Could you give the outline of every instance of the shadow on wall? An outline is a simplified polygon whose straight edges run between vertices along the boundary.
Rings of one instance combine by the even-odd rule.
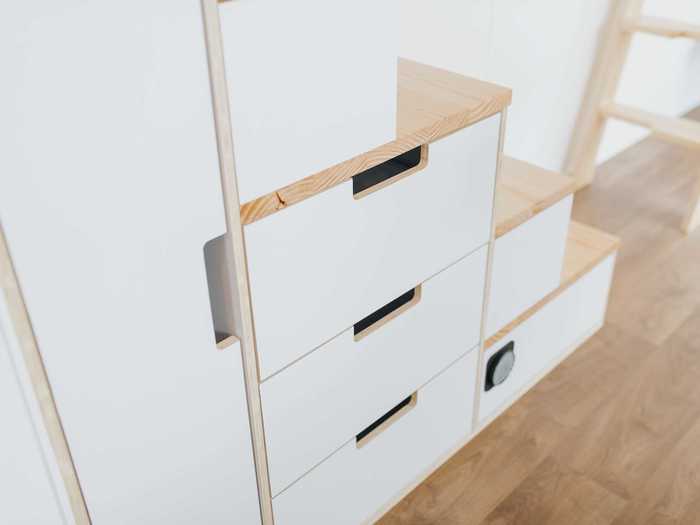
[[[401,54],[409,58],[512,87],[514,91],[513,103],[510,110],[506,148],[507,154],[556,170],[561,169],[595,56],[599,37],[607,16],[610,0],[461,0],[431,0],[431,10],[425,9],[423,0],[403,0],[401,16]],[[635,38],[618,96],[619,100],[664,114],[679,115],[700,104],[700,47],[698,43],[682,39],[672,41],[657,37],[642,35]],[[695,0],[646,0],[645,14],[686,20],[700,23],[700,3]],[[598,160],[609,158],[645,136],[646,131],[623,123],[612,123],[607,130]]]

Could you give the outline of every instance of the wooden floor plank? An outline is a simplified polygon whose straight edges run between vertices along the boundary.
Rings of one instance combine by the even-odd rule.
[[[635,525],[647,523],[675,525],[682,524],[697,524],[700,516],[700,454],[697,453],[700,442],[700,421],[696,421],[694,425],[672,449],[660,467],[642,488],[638,491],[613,523],[617,525]]]
[[[549,456],[541,463],[532,472],[509,497],[496,507],[482,523],[488,525],[518,524],[523,525],[559,525],[563,524],[598,525],[610,525],[626,506],[627,501],[588,478],[563,465]]]
[[[672,361],[668,360],[663,349],[658,349],[646,361],[640,369],[618,379],[618,386],[613,395],[594,412],[592,416],[564,437],[554,454],[558,460],[622,497],[629,500],[657,468],[668,451],[700,417],[700,405],[690,400],[688,396],[674,388],[669,388],[678,378],[679,371]]]
[[[559,437],[564,429],[553,421],[538,417],[519,407],[513,407],[500,418],[499,425],[491,425],[432,475],[379,522],[384,525],[419,524],[476,524],[525,479],[532,469],[544,459],[558,442]]]
[[[603,404],[608,402],[617,393],[619,379],[637,370],[657,350],[656,346],[628,334],[615,325],[608,323],[600,332],[561,364],[554,373],[548,375],[525,396],[521,399],[520,404],[527,406],[528,410],[545,416],[568,428],[579,428]]]

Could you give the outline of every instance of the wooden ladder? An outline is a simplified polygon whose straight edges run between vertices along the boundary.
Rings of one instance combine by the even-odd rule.
[[[700,40],[700,26],[663,18],[642,16],[643,0],[613,0],[607,23],[577,123],[565,166],[565,172],[575,178],[579,189],[589,185],[595,176],[596,159],[607,119],[613,118],[648,128],[654,137],[690,148],[700,149],[700,122],[682,118],[673,118],[650,113],[644,110],[619,104],[614,100],[628,54],[633,35],[638,32],[670,38],[688,38]],[[700,172],[691,205],[682,225],[683,232],[688,233],[700,224]]]

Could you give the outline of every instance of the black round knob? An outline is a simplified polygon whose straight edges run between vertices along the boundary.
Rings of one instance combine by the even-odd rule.
[[[512,341],[491,356],[487,362],[486,371],[485,391],[488,391],[494,387],[504,382],[510,374],[514,366],[515,362],[514,342]]]

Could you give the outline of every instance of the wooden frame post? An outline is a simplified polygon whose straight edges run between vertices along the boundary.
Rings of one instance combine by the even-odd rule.
[[[627,30],[629,19],[638,17],[641,13],[644,0],[612,0],[612,6],[600,40],[596,58],[588,84],[586,94],[574,129],[574,133],[563,171],[576,179],[578,189],[584,187],[593,181],[595,175],[596,159],[605,128],[606,118],[601,111],[602,105],[615,97],[629,51],[633,33]]]
[[[11,258],[3,229],[0,223],[0,292],[7,304],[10,318],[39,407],[44,425],[64,484],[76,525],[89,525],[91,522],[78,477],[55,403],[51,388],[19,283]]]
[[[258,364],[249,287],[244,237],[240,213],[240,202],[235,167],[233,136],[228,98],[228,88],[226,79],[222,37],[218,8],[218,0],[201,0],[204,21],[216,133],[227,229],[232,245],[231,262],[235,272],[234,322],[241,345],[246,392],[261,515],[262,525],[270,525],[274,523],[262,410]]]

